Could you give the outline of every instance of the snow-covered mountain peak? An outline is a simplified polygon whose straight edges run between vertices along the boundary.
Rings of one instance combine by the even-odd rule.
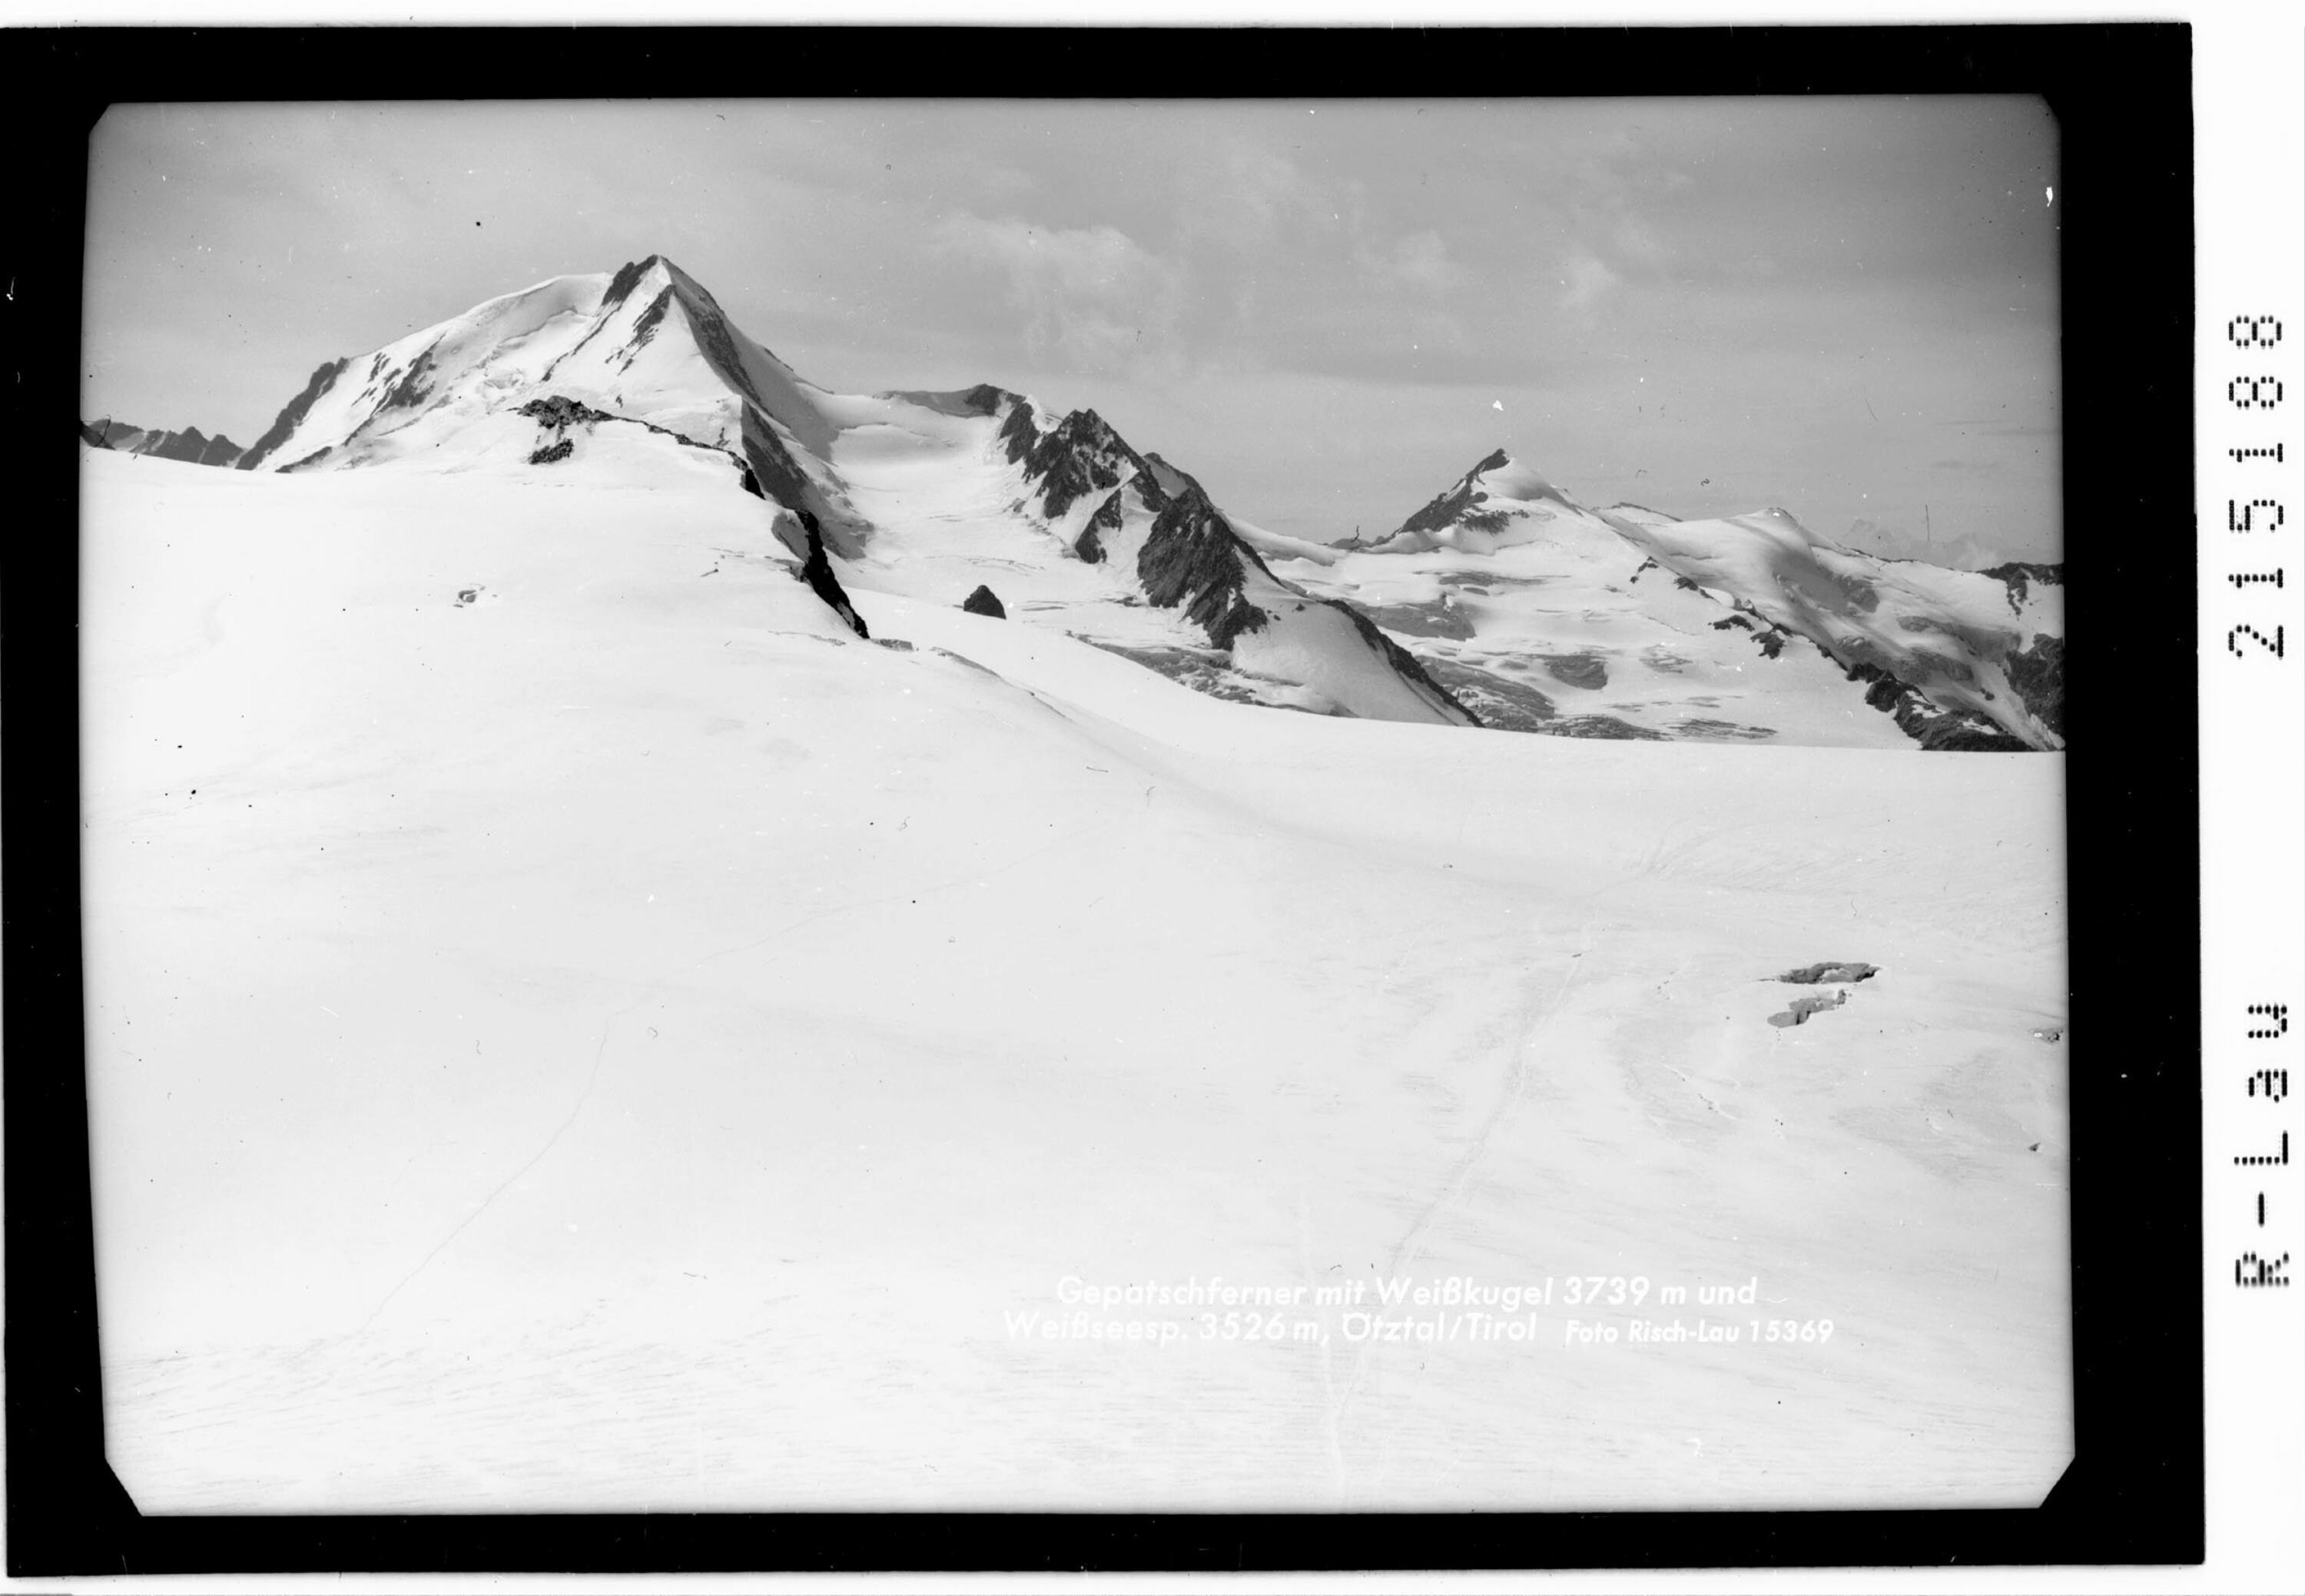
[[[557,277],[489,301],[361,358],[324,364],[242,464],[277,471],[389,466],[555,480],[601,472],[631,483],[667,482],[715,457],[727,482],[775,506],[767,525],[808,581],[844,614],[851,588],[958,603],[980,586],[1025,625],[1058,626],[1221,696],[1329,713],[1473,727],[1478,721],[1363,616],[1275,578],[1250,542],[1188,474],[1141,455],[1094,409],[1052,414],[1027,396],[993,386],[840,396],[812,384],[738,329],[708,289],[672,260],[652,254],[608,274]]]
[[[1591,509],[1526,460],[1497,448],[1382,540],[1331,547],[1272,533],[1236,515],[1186,471],[1135,447],[1093,407],[1056,414],[1027,395],[996,386],[843,396],[816,386],[740,329],[702,282],[657,253],[608,273],[557,277],[489,300],[361,357],[325,363],[238,465],[284,471],[387,466],[563,481],[576,474],[640,485],[703,466],[774,508],[769,528],[825,585],[956,604],[983,585],[1018,624],[1071,631],[1220,696],[1334,713],[1598,737],[1726,738],[1986,747],[2062,747],[2061,585],[2046,567],[2003,576],[1877,559],[1813,533],[1784,507],[1687,522],[1641,505]]]
[[[1409,517],[1391,535],[1351,545],[1388,552],[1418,552],[1444,548],[1484,554],[1536,539],[1585,541],[1606,532],[1606,523],[1566,494],[1542,473],[1498,448]]]
[[[1526,502],[1545,499],[1562,500],[1564,496],[1547,478],[1529,465],[1517,460],[1501,448],[1484,460],[1467,479],[1469,485],[1490,499]]]
[[[1861,744],[1909,738],[1929,748],[2051,748],[2063,747],[2061,568],[1979,574],[1874,557],[1815,533],[1782,505],[1725,517],[1684,520],[1642,505],[1592,509],[1500,448],[1381,540],[1275,568],[1311,589],[1360,602],[1477,711],[1527,730],[1592,736],[1779,737]],[[1583,700],[1583,716],[1561,713]]]
[[[781,361],[736,330],[710,293],[672,260],[653,254],[612,273],[560,276],[488,301],[359,358],[326,364],[241,463],[243,468],[288,470],[411,461],[454,468],[465,463],[468,451],[455,444],[475,422],[556,394],[617,417],[654,423],[705,446],[742,450],[747,413],[786,443],[822,457],[836,430],[818,408],[821,391],[804,382]]]

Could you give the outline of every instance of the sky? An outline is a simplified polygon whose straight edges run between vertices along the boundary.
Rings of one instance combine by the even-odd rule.
[[[91,140],[82,414],[255,440],[322,362],[362,354],[502,293],[661,252],[702,281],[743,329],[821,387],[845,393],[999,384],[1058,410],[1094,407],[1135,446],[1191,471],[1228,510],[1272,531],[1324,541],[1392,528],[1499,447],[1591,505],[1630,500],[1686,518],[1782,506],[1816,532],[1878,552],[1959,565],[2063,558],[2056,124],[2037,98],[1888,98],[1327,101],[667,101],[116,107]]]

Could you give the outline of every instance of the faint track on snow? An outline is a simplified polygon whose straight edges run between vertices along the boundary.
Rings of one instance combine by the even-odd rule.
[[[366,1333],[391,1303],[464,1233],[489,1211],[505,1192],[545,1160],[575,1124],[596,1094],[617,1023],[644,1005],[671,983],[710,964],[763,947],[828,919],[902,900],[914,900],[1002,875],[1060,846],[1111,824],[1101,819],[1037,844],[1003,864],[925,886],[902,889],[860,901],[819,909],[762,936],[699,956],[643,982],[640,994],[603,1019],[592,1063],[575,1103],[538,1150],[482,1198],[480,1203],[389,1290],[346,1339],[354,1339]]]
[[[1495,1137],[1524,1097],[1531,1076],[1535,1042],[1560,1012],[1580,976],[1584,958],[1593,948],[1590,922],[1579,928],[1583,947],[1567,959],[1561,980],[1549,998],[1525,1006],[1518,1028],[1519,1037],[1496,1100],[1465,1149],[1450,1164],[1437,1191],[1394,1247],[1386,1263],[1383,1279],[1399,1279],[1402,1268],[1413,1267],[1437,1223],[1458,1206]],[[1340,1393],[1331,1377],[1324,1345],[1323,1375],[1326,1405],[1323,1425],[1341,1502],[1347,1490],[1347,1468],[1342,1451],[1342,1430],[1348,1414],[1365,1383],[1374,1340],[1365,1338],[1357,1345],[1348,1374]]]
[[[1438,1219],[1458,1203],[1496,1132],[1520,1101],[1528,1082],[1535,1040],[1557,1014],[1581,972],[1583,955],[1592,951],[1590,930],[1582,930],[1583,947],[1569,958],[1561,981],[1550,999],[1524,1010],[1519,1037],[1501,1091],[1468,1146],[1451,1165],[1437,1193],[1397,1244],[1387,1264],[1388,1276],[1396,1276],[1402,1267],[1415,1265],[1421,1252],[1421,1245]]]

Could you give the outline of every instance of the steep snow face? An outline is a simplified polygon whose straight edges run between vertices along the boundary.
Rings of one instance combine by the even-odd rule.
[[[2049,749],[2063,746],[2061,710],[2022,690],[2011,673],[2024,674],[2020,657],[2063,636],[2061,583],[2034,583],[2020,595],[2014,585],[1987,574],[1945,569],[1918,561],[1890,561],[1841,546],[1807,529],[1787,510],[1773,508],[1733,518],[1626,525],[1627,537],[1666,568],[1727,595],[1737,607],[1820,644],[1839,662],[1878,686],[1888,680],[1918,693],[1938,710],[1985,721],[2017,746]]]
[[[1537,473],[1499,450],[1388,536],[1330,557],[1275,561],[1276,571],[1312,590],[1353,600],[1425,660],[1435,675],[1493,722],[1560,735],[1751,739],[1860,747],[2049,748],[2062,746],[2062,624],[2057,582],[1877,559],[1818,537],[1781,508],[1726,519],[1683,522],[1643,505],[1590,510]]]
[[[404,458],[421,448],[438,449],[461,425],[490,410],[509,388],[530,389],[555,354],[589,330],[610,280],[604,275],[557,277],[489,301],[461,315],[396,340],[365,357],[323,367],[251,453],[250,469],[293,470],[327,461],[332,467]]]
[[[978,585],[989,586],[1016,619],[1071,633],[1217,695],[1318,713],[1469,726],[1478,722],[1414,660],[1349,610],[1278,579],[1194,479],[1135,450],[1092,410],[1052,417],[1026,397],[982,386],[957,394],[889,393],[872,399],[827,398],[824,413],[840,426],[833,457],[857,511],[874,528],[863,551],[841,568],[849,588],[958,602]]]
[[[322,368],[245,464],[279,471],[401,464],[457,471],[499,465],[535,431],[517,419],[522,406],[543,398],[570,398],[612,417],[656,426],[696,444],[726,451],[779,504],[818,514],[836,548],[853,548],[863,533],[828,461],[835,429],[819,408],[823,396],[732,325],[709,293],[673,263],[654,255],[613,273],[557,277],[494,300],[358,359]]]
[[[719,455],[605,422],[577,445],[591,471],[227,473],[89,449],[84,460],[81,696],[89,1101],[107,1459],[146,1513],[806,1509],[1432,1510],[2036,1506],[2071,1458],[2066,1074],[2061,757],[1935,759],[1845,749],[1576,742],[1255,710],[1187,691],[1010,602],[1072,604],[1126,574],[1067,557],[1046,526],[967,497],[1022,491],[983,415],[861,400],[840,434],[860,486],[918,516],[851,568],[867,643],[791,576],[795,560]],[[1080,1339],[1081,1287],[1212,1281],[1289,1293],[1285,1302],[1100,1305]],[[1381,1305],[1378,1291],[1551,1281],[1549,1302]],[[1698,1324],[1808,1327],[1800,1339],[1636,1344],[1633,1325]],[[1015,556],[999,621],[958,607],[991,561]],[[1570,1304],[1571,1279],[1640,1280],[1644,1299]],[[1873,973],[1822,987],[1777,978],[1823,961]],[[1778,1027],[1791,1001],[1847,992],[1841,1005]],[[1118,1339],[1129,1324],[1175,1327],[1173,1344]],[[1180,610],[1110,610],[1183,629]]]

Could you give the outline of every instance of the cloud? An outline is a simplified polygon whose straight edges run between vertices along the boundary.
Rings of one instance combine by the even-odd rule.
[[[1591,251],[1577,249],[1564,255],[1558,267],[1561,291],[1557,302],[1563,310],[1578,310],[1591,306],[1621,282],[1617,273]]]
[[[1012,218],[994,220],[964,211],[946,218],[934,233],[940,251],[991,268],[1006,278],[1008,303],[1023,313],[1022,332],[1027,352],[1036,363],[1052,357],[1076,371],[1098,372],[1176,361],[1177,329],[1184,296],[1184,271],[1115,227],[1050,228]]]
[[[1413,288],[1437,298],[1465,282],[1468,275],[1450,257],[1447,244],[1436,230],[1427,229],[1395,239],[1388,248],[1362,243],[1359,258],[1363,268],[1386,285]]]

